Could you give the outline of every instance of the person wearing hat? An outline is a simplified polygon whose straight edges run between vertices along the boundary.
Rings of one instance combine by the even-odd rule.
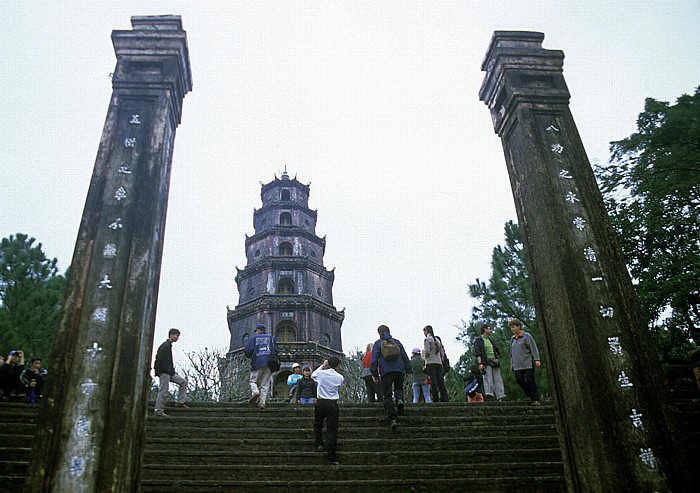
[[[425,373],[423,361],[421,354],[421,349],[417,347],[412,348],[411,365],[413,376],[412,391],[413,389],[413,404],[418,404],[420,399],[421,391],[423,395],[425,403],[431,403],[432,401],[430,394],[430,384]]]
[[[24,363],[24,354],[22,350],[11,350],[5,362],[0,367],[0,388],[2,391],[2,397],[5,399],[9,399],[13,391],[18,394],[21,384],[20,377],[25,368]]]
[[[251,358],[251,372],[249,381],[252,395],[248,402],[251,404],[256,404],[261,410],[265,408],[266,397],[268,393],[272,377],[272,372],[268,365],[270,354],[279,354],[279,349],[275,340],[272,336],[266,333],[266,326],[263,324],[258,324],[255,329],[255,335],[249,338],[244,348],[244,353],[247,358]]]
[[[380,325],[377,330],[380,338],[374,344],[372,350],[372,360],[370,368],[375,384],[381,377],[384,406],[392,431],[398,427],[398,415],[404,415],[404,399],[403,386],[405,374],[412,372],[411,363],[403,346],[398,339],[391,337],[390,330],[387,325]],[[396,404],[395,406],[393,397],[395,397]]]
[[[287,385],[289,388],[289,393],[290,403],[294,403],[298,401],[298,396],[296,392],[297,388],[297,382],[302,378],[301,369],[301,365],[295,362],[292,366],[292,371],[293,373],[288,376],[287,381]]]

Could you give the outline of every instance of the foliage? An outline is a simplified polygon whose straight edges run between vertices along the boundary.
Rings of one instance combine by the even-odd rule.
[[[611,158],[609,164],[596,166],[596,171],[610,216],[630,271],[636,283],[636,291],[662,357],[673,358],[681,347],[686,356],[700,336],[700,179],[700,87],[691,95],[681,95],[674,106],[648,97],[637,121],[637,131],[625,139],[611,143]]]
[[[490,320],[495,324],[494,328],[506,326],[508,320],[515,318],[520,319],[528,331],[533,331],[529,323],[535,319],[534,304],[527,271],[525,264],[520,229],[518,225],[512,221],[508,221],[504,228],[505,242],[503,246],[499,245],[494,248],[491,262],[492,274],[487,284],[477,278],[474,284],[469,284],[469,293],[471,297],[479,300],[479,305],[472,309],[472,320]]]
[[[27,357],[35,355],[42,357],[46,367],[52,343],[58,324],[65,285],[65,278],[58,274],[57,259],[47,259],[43,251],[41,243],[35,244],[36,240],[18,232],[18,235],[2,239],[0,243],[0,353],[5,355],[12,349],[22,349]]]
[[[188,399],[195,401],[202,401],[217,402],[221,394],[222,382],[221,361],[226,359],[226,348],[218,348],[208,349],[206,346],[203,351],[190,351],[186,356],[189,364],[182,369],[180,374],[188,380]]]
[[[342,402],[351,402],[358,403],[367,401],[366,387],[363,381],[360,377],[362,366],[362,360],[364,353],[357,351],[348,355],[341,363],[339,371],[344,377],[344,383],[339,396]]]
[[[249,384],[250,370],[250,362],[242,352],[234,354],[228,354],[222,357],[217,355],[216,365],[217,363],[221,377],[220,393],[219,397],[222,402],[238,402],[247,401],[250,396],[250,388]]]
[[[528,272],[525,264],[520,229],[518,224],[508,220],[504,227],[505,242],[503,246],[499,245],[493,249],[491,263],[492,273],[488,282],[476,279],[475,283],[469,285],[469,295],[480,303],[473,308],[469,323],[462,321],[457,339],[463,343],[467,350],[458,363],[459,373],[466,378],[470,366],[476,362],[474,351],[474,342],[480,335],[480,326],[485,323],[494,328],[491,338],[501,351],[501,359],[506,363],[509,359],[509,352],[511,332],[506,323],[516,317],[522,321],[524,329],[530,332],[541,349],[540,331],[535,312]],[[523,394],[507,364],[502,364],[501,369],[507,399],[518,398]],[[541,368],[536,371],[537,384],[541,395],[546,395],[550,392],[546,372]],[[544,356],[541,350],[541,355],[544,365]]]

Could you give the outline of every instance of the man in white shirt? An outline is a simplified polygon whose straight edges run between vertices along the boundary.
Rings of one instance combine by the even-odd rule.
[[[320,453],[324,450],[322,433],[324,420],[327,420],[326,453],[326,460],[328,464],[339,465],[336,455],[336,447],[339,418],[339,409],[338,405],[339,391],[343,384],[345,378],[336,371],[340,363],[338,356],[331,356],[311,374],[311,378],[317,382],[317,399],[314,416],[314,427],[317,449]]]

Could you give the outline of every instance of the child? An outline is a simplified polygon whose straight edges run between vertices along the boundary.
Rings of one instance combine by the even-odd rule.
[[[309,367],[303,367],[303,377],[297,381],[296,394],[299,398],[299,402],[303,405],[316,403],[316,391],[317,385],[316,381],[311,378],[311,371]]]
[[[483,394],[479,392],[480,388],[479,375],[479,369],[477,365],[472,365],[469,375],[465,379],[466,384],[465,391],[467,395],[467,400],[469,403],[474,402],[484,402]]]
[[[293,404],[298,401],[297,386],[297,382],[303,377],[300,373],[301,368],[300,364],[295,362],[292,366],[293,373],[289,375],[287,381],[287,385],[289,388],[289,402]]]

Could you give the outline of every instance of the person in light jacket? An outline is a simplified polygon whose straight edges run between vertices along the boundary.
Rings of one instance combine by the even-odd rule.
[[[514,371],[517,382],[525,394],[531,401],[531,405],[535,406],[540,405],[538,389],[535,379],[535,368],[541,366],[541,363],[537,346],[532,335],[522,329],[522,322],[516,318],[507,323],[513,334],[511,341],[511,359],[510,357],[511,369]]]
[[[448,402],[449,398],[444,381],[444,374],[442,357],[443,351],[443,346],[440,338],[435,336],[432,326],[428,325],[424,327],[423,332],[425,337],[424,342],[424,347],[422,352],[422,356],[425,362],[426,371],[431,384],[432,396],[433,402]]]

